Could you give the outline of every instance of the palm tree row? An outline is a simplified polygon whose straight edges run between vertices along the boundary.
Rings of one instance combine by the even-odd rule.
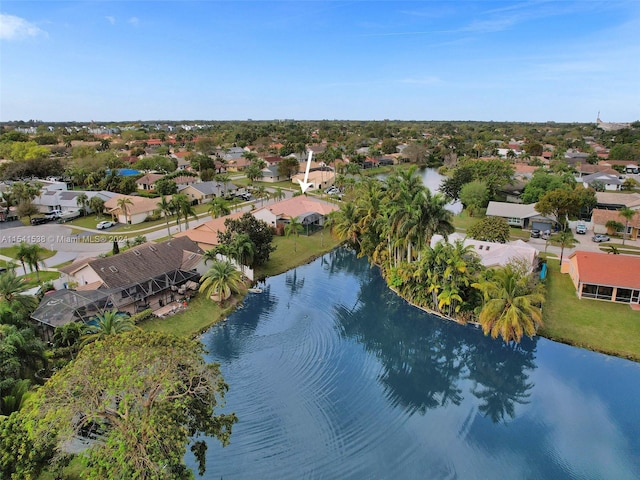
[[[197,216],[193,207],[188,197],[183,194],[175,194],[169,201],[164,195],[157,204],[156,213],[164,217],[166,223],[168,235],[171,236],[169,221],[169,217],[175,215],[176,217],[176,224],[181,231],[181,225],[180,220],[184,217],[186,229],[189,230],[189,217],[197,220]]]
[[[462,321],[475,320],[480,322],[485,334],[500,335],[506,341],[520,341],[523,334],[532,335],[541,323],[541,306],[544,298],[536,285],[530,281],[529,272],[512,265],[500,269],[486,270],[471,247],[465,247],[461,240],[452,244],[440,242],[431,247],[431,240],[436,233],[445,237],[453,232],[452,215],[446,208],[446,199],[439,193],[430,193],[412,168],[391,175],[384,181],[367,178],[356,185],[341,208],[332,215],[329,223],[335,236],[351,245],[359,256],[366,256],[378,266],[389,284],[402,296],[413,303],[442,315]],[[513,288],[512,281],[516,282],[518,288]],[[502,299],[502,303],[492,301]]]
[[[39,271],[43,265],[42,254],[43,248],[38,244],[28,244],[25,242],[21,242],[18,246],[16,257],[21,263],[25,276],[27,272],[26,267],[28,265],[31,272],[35,271],[36,273],[37,280],[40,281]]]

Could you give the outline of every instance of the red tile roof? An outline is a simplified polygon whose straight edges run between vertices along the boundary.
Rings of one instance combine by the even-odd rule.
[[[640,277],[637,272],[640,270],[640,257],[631,255],[615,255],[604,253],[595,252],[577,251],[569,257],[575,259],[578,267],[578,278],[580,282],[585,283],[621,287],[635,289],[640,289]]]

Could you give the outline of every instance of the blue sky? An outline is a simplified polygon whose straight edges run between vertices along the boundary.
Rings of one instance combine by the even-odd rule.
[[[324,1],[271,2],[267,1],[42,1],[36,2],[3,0],[0,4],[0,121],[21,120],[68,121],[304,119],[405,120],[460,120],[592,122],[600,110],[602,120],[623,122],[640,120],[640,0],[607,0],[495,2],[489,1]]]

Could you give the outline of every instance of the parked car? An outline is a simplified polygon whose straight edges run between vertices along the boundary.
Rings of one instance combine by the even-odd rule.
[[[607,242],[610,241],[610,237],[606,235],[602,234],[597,234],[592,237],[592,241],[599,243],[603,242]]]
[[[551,231],[549,230],[547,230],[541,233],[541,239],[547,240],[550,239],[551,233]]]
[[[35,217],[30,220],[31,225],[39,225],[44,224],[49,222],[49,219],[45,217]]]
[[[327,194],[331,194],[333,192],[337,193],[339,191],[337,187],[333,186],[331,186],[326,189],[323,191]]]
[[[531,229],[531,230],[530,234],[531,238],[540,238],[541,232],[539,229]]]
[[[46,213],[45,214],[45,218],[47,218],[47,220],[54,220],[60,218],[62,215],[62,211],[60,210],[53,210]]]
[[[587,232],[587,228],[585,223],[583,222],[578,222],[577,226],[576,227],[576,234],[586,234]]]
[[[114,226],[117,223],[110,221],[102,221],[97,224],[96,228],[101,230],[102,229],[106,229]]]

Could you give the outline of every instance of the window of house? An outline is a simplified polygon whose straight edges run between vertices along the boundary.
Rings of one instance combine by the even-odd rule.
[[[616,302],[625,303],[629,303],[631,302],[632,290],[630,289],[618,288],[617,291],[615,300]]]
[[[613,296],[613,287],[595,285],[591,284],[584,284],[582,292],[582,296],[586,298],[592,298],[611,301]]]

